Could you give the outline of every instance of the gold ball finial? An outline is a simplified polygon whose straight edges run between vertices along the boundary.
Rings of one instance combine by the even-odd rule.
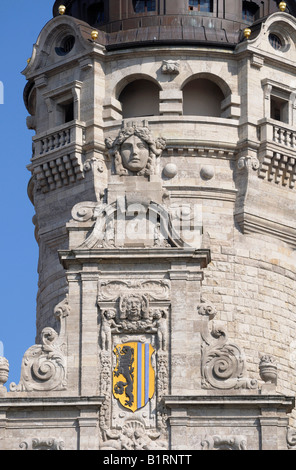
[[[27,60],[27,64],[29,64],[31,60],[31,58],[28,58]]]
[[[249,28],[245,28],[244,31],[244,36],[246,39],[250,39],[249,38],[251,34],[251,29]]]
[[[60,5],[58,10],[60,15],[63,15],[65,13],[66,9],[67,8],[63,5]]]
[[[91,32],[91,37],[94,42],[98,37],[98,31],[94,30]]]
[[[279,6],[280,11],[284,12],[286,9],[286,5],[287,7],[286,2],[281,2],[280,1]]]

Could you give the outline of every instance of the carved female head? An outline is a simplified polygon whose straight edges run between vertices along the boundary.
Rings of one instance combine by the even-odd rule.
[[[147,176],[155,173],[155,161],[157,157],[159,157],[166,145],[165,140],[160,138],[155,141],[151,135],[150,130],[146,127],[141,127],[134,125],[132,126],[123,128],[116,139],[113,141],[110,139],[106,139],[106,145],[109,150],[109,154],[114,157],[115,171],[117,175],[131,175],[129,174]]]

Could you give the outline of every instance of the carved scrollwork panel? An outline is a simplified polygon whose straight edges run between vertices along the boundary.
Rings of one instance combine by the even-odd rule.
[[[19,446],[21,450],[39,450],[44,451],[53,450],[55,451],[60,450],[64,450],[64,445],[65,447],[64,441],[60,439],[50,438],[44,439],[34,438],[30,440],[22,442]]]
[[[202,317],[201,324],[201,330],[202,344],[201,348],[202,354],[201,366],[202,382],[202,387],[207,388],[220,389],[224,390],[245,388],[243,389],[253,389],[258,388],[257,380],[251,379],[244,377],[246,365],[243,353],[239,347],[229,341],[224,326],[215,322],[209,330],[209,321],[213,316],[213,311],[212,307],[206,307],[207,303],[204,301],[197,309]]]
[[[41,391],[64,390],[68,387],[66,378],[67,374],[66,347],[65,326],[66,318],[69,314],[70,310],[67,298],[55,307],[55,314],[61,323],[59,335],[53,328],[47,327],[43,329],[41,343],[30,347],[25,354],[22,361],[21,372],[21,376],[19,384],[12,383],[10,386],[10,391]]]

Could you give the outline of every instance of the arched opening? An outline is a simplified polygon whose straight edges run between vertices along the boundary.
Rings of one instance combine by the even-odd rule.
[[[216,117],[221,117],[221,105],[225,97],[221,89],[217,84],[210,80],[205,78],[197,78],[187,83],[183,88],[183,115],[192,115]]]
[[[159,93],[160,89],[158,85],[149,80],[143,79],[139,79],[130,83],[124,88],[119,97],[119,100],[122,105],[122,115],[124,119],[127,118],[159,115]]]
[[[258,5],[255,2],[251,1],[243,1],[242,4],[242,19],[244,20],[252,23],[259,18],[260,9]]]
[[[87,22],[90,24],[99,24],[104,22],[105,18],[104,2],[103,0],[95,3],[88,7],[87,12]]]

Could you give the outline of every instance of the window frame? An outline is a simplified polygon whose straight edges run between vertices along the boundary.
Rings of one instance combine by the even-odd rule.
[[[204,3],[209,3],[209,10],[206,10],[202,9],[202,7],[201,2],[204,0],[189,0],[188,3],[188,7],[189,11],[203,13],[213,13],[213,1],[211,0],[205,0]],[[192,1],[193,5],[190,4]]]
[[[133,9],[135,14],[140,14],[151,13],[156,12],[157,8],[157,0],[134,0],[133,3]],[[140,2],[144,4],[143,7],[144,7],[143,10],[138,11],[136,8],[137,8],[137,3],[141,3]],[[148,9],[149,3],[151,3],[151,9]]]

